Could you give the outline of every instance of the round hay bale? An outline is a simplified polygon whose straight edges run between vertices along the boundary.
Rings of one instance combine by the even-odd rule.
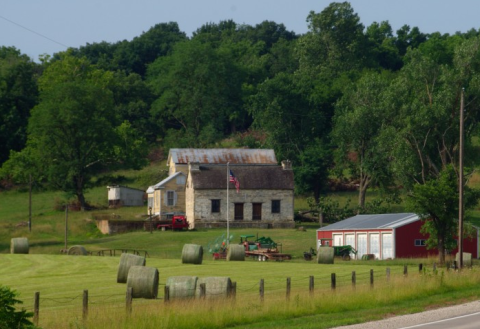
[[[239,245],[233,244],[235,245],[229,245],[229,247],[227,253],[227,261],[244,261],[245,259],[245,249],[243,245]]]
[[[185,264],[202,264],[203,258],[203,248],[201,245],[191,244],[185,244],[182,251],[182,263]]]
[[[159,273],[157,269],[152,267],[138,266],[131,266],[128,272],[127,285],[127,290],[130,286],[132,289],[132,298],[137,298],[156,299],[158,294]]]
[[[196,290],[197,285],[198,277],[194,276],[175,276],[167,278],[166,284],[169,288],[169,296],[171,299],[178,298],[194,298]]]
[[[319,247],[317,251],[317,263],[320,264],[333,264],[334,262],[334,248],[330,247]]]
[[[137,255],[125,253],[122,253],[121,258],[120,256],[120,261],[117,274],[117,283],[126,283],[128,278],[129,269],[133,266],[145,266],[146,262],[145,258]]]
[[[69,248],[67,254],[70,255],[83,255],[81,256],[87,255],[87,251],[86,250],[83,246],[79,245],[76,245]]]
[[[231,279],[228,277],[207,277],[205,278],[199,278],[197,282],[197,286],[195,295],[198,299],[200,296],[200,284],[205,284],[205,298],[224,298],[229,297],[231,289],[232,283]]]
[[[13,238],[11,239],[11,243],[10,250],[11,254],[28,254],[29,252],[29,246],[28,239],[24,237],[19,237],[21,238]]]

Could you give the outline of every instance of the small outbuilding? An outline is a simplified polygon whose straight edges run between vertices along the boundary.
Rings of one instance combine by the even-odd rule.
[[[107,186],[108,192],[108,201],[109,207],[132,206],[142,206],[144,203],[145,195],[145,191],[137,189],[124,186],[116,185],[111,186]]]
[[[420,232],[423,223],[419,216],[413,213],[399,213],[395,214],[357,215],[319,229],[316,232],[317,248],[326,245],[333,246],[350,245],[357,250],[357,255],[351,255],[352,258],[361,259],[364,254],[374,254],[376,259],[411,258],[415,258],[426,257],[430,255],[436,255],[436,251],[432,250],[427,250],[425,244],[427,237]],[[472,254],[472,258],[478,258],[479,242],[479,233],[477,228],[475,228],[476,234],[471,238],[465,238],[463,244],[463,251]],[[455,254],[458,250],[453,250],[451,254]]]

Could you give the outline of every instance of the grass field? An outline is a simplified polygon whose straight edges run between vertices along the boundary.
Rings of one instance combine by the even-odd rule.
[[[421,311],[427,307],[478,299],[480,291],[480,277],[477,260],[473,269],[457,273],[441,268],[436,276],[431,270],[434,259],[404,259],[389,261],[338,261],[333,265],[321,265],[303,260],[303,252],[314,246],[317,223],[298,223],[307,230],[287,229],[230,229],[235,243],[243,233],[269,237],[282,244],[283,252],[291,254],[294,259],[283,262],[235,262],[213,261],[207,249],[209,243],[227,232],[221,229],[205,229],[185,232],[157,231],[151,233],[143,231],[107,236],[99,233],[92,218],[96,216],[109,216],[114,213],[124,219],[132,219],[146,214],[146,207],[106,209],[107,197],[106,187],[102,186],[89,190],[86,196],[90,204],[96,205],[98,209],[87,212],[68,212],[67,246],[80,244],[93,253],[105,249],[132,249],[148,251],[147,265],[158,268],[160,275],[159,300],[135,299],[132,316],[127,316],[125,310],[125,285],[115,283],[120,256],[70,256],[59,254],[65,243],[65,211],[54,210],[56,205],[64,203],[67,198],[60,192],[37,192],[33,194],[32,232],[28,231],[28,194],[24,191],[0,192],[0,283],[18,291],[26,309],[32,310],[34,292],[41,292],[40,326],[44,328],[311,328],[324,328],[375,319],[398,314]],[[168,277],[181,275],[205,276],[227,276],[237,283],[237,297],[235,301],[205,302],[190,301],[163,303],[163,288]],[[182,246],[187,243],[203,245],[205,252],[203,265],[181,264]],[[15,237],[28,237],[30,246],[30,255],[9,255],[10,239]],[[82,293],[86,288],[89,292],[89,315],[87,324],[82,321]],[[286,277],[292,279],[292,296],[289,303],[285,299]],[[309,209],[305,198],[295,198],[295,211]],[[333,194],[342,204],[349,198],[356,200],[356,193]],[[260,278],[265,280],[265,301],[261,304],[258,294]],[[125,182],[138,182],[130,171],[119,174]],[[338,287],[333,294],[330,288],[331,273],[336,273]],[[308,291],[310,275],[315,278],[315,292],[313,297]],[[357,289],[353,292],[351,285],[352,270],[357,274]],[[375,288],[370,290],[369,279],[370,270],[374,270]],[[418,263],[425,264],[428,270],[422,275],[418,274]],[[151,169],[143,174],[146,178],[162,174]],[[385,275],[387,267],[391,270],[392,280],[387,284]],[[409,268],[408,280],[402,276],[404,264]],[[473,213],[474,220],[480,219],[478,208]]]

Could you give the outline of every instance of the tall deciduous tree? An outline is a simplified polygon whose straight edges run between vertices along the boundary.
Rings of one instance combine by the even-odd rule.
[[[126,131],[129,127],[116,128],[120,123],[114,109],[113,93],[110,89],[113,73],[99,70],[94,67],[85,59],[79,59],[64,53],[61,59],[50,64],[40,80],[41,101],[32,111],[32,115],[29,121],[29,143],[40,151],[36,160],[44,166],[48,182],[57,187],[76,196],[80,205],[84,209],[86,205],[84,191],[88,186],[93,175],[106,166],[116,164],[122,161],[123,157],[132,146],[138,146],[132,140],[124,145],[118,136],[123,136],[124,140],[130,136]]]
[[[37,65],[30,60],[26,55],[22,55],[18,50],[12,47],[0,47],[0,154],[0,165],[9,158],[10,150],[19,151],[25,146],[27,135],[26,129],[30,111],[36,104],[38,99],[37,78]]]
[[[351,175],[359,181],[359,189],[358,205],[364,208],[367,188],[373,183],[380,184],[387,186],[391,181],[389,173],[389,164],[390,158],[388,125],[390,121],[389,114],[384,108],[382,93],[388,88],[391,79],[387,73],[368,73],[350,87],[336,105],[332,135],[333,143],[336,147],[335,151],[336,169],[340,172],[344,169],[349,169]]]

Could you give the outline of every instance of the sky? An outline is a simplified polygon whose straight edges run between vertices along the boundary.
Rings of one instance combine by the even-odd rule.
[[[202,25],[231,19],[239,24],[255,25],[267,20],[284,24],[288,30],[301,34],[308,32],[306,19],[310,11],[319,13],[333,1],[315,0],[148,0],[0,0],[0,46],[13,46],[36,61],[41,54],[53,54],[71,47],[77,48],[86,44],[105,41],[111,43],[123,40],[131,40],[158,23],[177,22],[180,29],[189,36]],[[374,22],[389,21],[394,31],[406,24],[412,27],[416,26],[424,33],[440,32],[445,33],[466,32],[472,28],[480,29],[480,0],[351,0],[350,3],[364,25],[368,26]]]

